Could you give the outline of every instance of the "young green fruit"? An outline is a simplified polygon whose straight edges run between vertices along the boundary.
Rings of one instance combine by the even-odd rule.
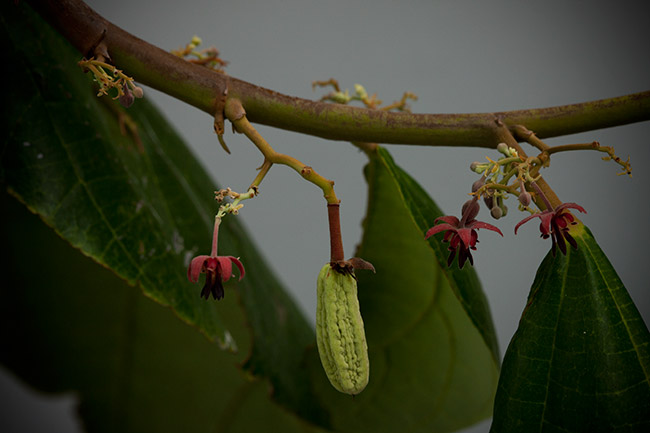
[[[352,395],[359,394],[367,385],[369,378],[369,363],[365,333],[357,296],[357,281],[350,273],[341,273],[333,269],[330,264],[326,264],[319,273],[317,284],[317,301],[316,324],[317,343],[322,365],[330,382],[338,391]]]

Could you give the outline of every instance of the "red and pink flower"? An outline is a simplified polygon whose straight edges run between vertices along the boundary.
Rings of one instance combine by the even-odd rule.
[[[425,239],[444,231],[443,242],[449,242],[448,250],[450,251],[447,262],[449,267],[457,253],[458,255],[458,263],[461,270],[468,259],[473,266],[473,258],[470,250],[476,250],[476,245],[478,242],[478,237],[477,230],[482,228],[494,231],[503,236],[500,230],[496,227],[488,223],[475,220],[480,208],[476,198],[467,201],[463,206],[461,220],[454,216],[442,216],[435,219],[434,225],[441,220],[442,224],[435,225],[426,232]]]
[[[223,283],[227,281],[233,276],[232,271],[233,262],[239,270],[240,275],[239,280],[243,278],[245,274],[244,266],[238,258],[231,256],[218,256],[217,253],[219,225],[222,219],[215,218],[215,223],[213,237],[212,250],[210,255],[200,255],[192,259],[188,269],[188,279],[193,283],[198,282],[200,273],[205,273],[206,277],[205,284],[201,292],[201,296],[208,300],[211,293],[214,298],[218,300],[224,297],[224,292]]]
[[[565,256],[567,250],[566,241],[575,249],[577,249],[577,242],[569,233],[569,226],[576,224],[575,217],[566,209],[573,208],[583,213],[587,213],[581,206],[575,203],[564,203],[551,210],[548,209],[542,212],[531,215],[519,222],[515,227],[515,235],[520,226],[534,218],[539,217],[541,221],[540,224],[541,237],[545,239],[551,237],[552,241],[552,255],[556,254],[556,245]]]

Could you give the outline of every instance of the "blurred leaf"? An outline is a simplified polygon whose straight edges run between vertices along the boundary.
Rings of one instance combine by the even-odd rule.
[[[167,309],[146,298],[113,274],[74,250],[15,201],[3,193],[0,198],[5,222],[0,233],[2,244],[13,252],[0,265],[4,279],[0,292],[0,338],[2,342],[0,361],[33,386],[51,392],[74,390],[80,397],[80,411],[87,432],[237,432],[268,431],[271,424],[277,433],[316,431],[268,400],[267,382],[244,378],[237,366],[244,356],[223,351],[169,313]],[[235,335],[245,342],[248,332],[240,325]],[[233,321],[242,322],[241,312],[234,308],[231,313]]]
[[[386,150],[380,149],[372,158],[365,172],[369,186],[369,201],[363,240],[357,255],[373,263],[378,272],[374,275],[366,271],[357,271],[361,309],[367,335],[370,359],[370,382],[362,393],[352,398],[334,391],[322,374],[316,383],[326,406],[331,407],[332,425],[335,429],[352,432],[368,431],[381,432],[452,431],[474,423],[490,415],[498,374],[498,350],[488,307],[473,269],[468,265],[463,271],[446,267],[446,251],[433,248],[440,242],[429,243],[424,240],[424,233],[441,212],[419,185],[396,165]]]
[[[588,229],[581,225],[572,227],[572,234],[578,243],[578,250],[569,249],[566,256],[548,254],[539,268],[517,331],[507,349],[496,398],[492,432],[528,431],[597,432],[650,432],[650,333],[620,279]]]
[[[2,116],[3,150],[0,176],[4,186],[72,245],[131,284],[138,284],[146,296],[171,308],[184,321],[193,325],[211,340],[234,350],[237,344],[250,353],[244,366],[252,373],[270,378],[276,399],[304,416],[319,419],[318,410],[309,397],[307,373],[300,365],[305,347],[315,341],[312,329],[269,270],[234,217],[225,218],[219,237],[221,253],[241,257],[247,269],[246,277],[238,285],[234,278],[227,284],[225,301],[208,303],[198,296],[202,286],[189,283],[186,276],[187,266],[192,255],[209,253],[213,220],[218,206],[213,199],[214,184],[191,153],[164,119],[146,100],[139,100],[127,111],[107,97],[97,98],[89,79],[77,65],[80,55],[26,6],[2,3],[0,34],[9,67],[5,94],[8,101],[6,113]],[[120,116],[129,116],[137,126],[144,153],[139,152],[134,136],[121,133]],[[248,323],[254,344],[250,345],[248,333],[241,339],[234,338],[233,329],[241,329],[243,319]],[[246,319],[231,314],[242,307],[246,312]]]

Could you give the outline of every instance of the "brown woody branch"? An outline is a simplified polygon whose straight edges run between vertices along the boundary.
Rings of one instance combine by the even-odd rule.
[[[650,91],[595,101],[555,107],[492,113],[458,114],[417,114],[401,112],[387,112],[307,100],[284,95],[185,61],[134,36],[105,20],[80,0],[29,0],[30,4],[85,56],[92,56],[98,52],[107,52],[115,65],[141,83],[157,89],[218,117],[222,114],[224,101],[223,95],[227,91],[228,98],[240,99],[250,121],[334,140],[439,146],[494,147],[498,140],[497,127],[504,124],[513,134],[515,125],[524,125],[541,138],[545,138],[650,120]]]

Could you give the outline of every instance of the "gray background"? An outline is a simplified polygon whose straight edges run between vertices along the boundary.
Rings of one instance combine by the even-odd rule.
[[[88,3],[115,24],[164,49],[177,49],[198,33],[206,47],[214,44],[229,63],[228,74],[287,94],[316,100],[324,91],[312,92],[311,81],[336,77],[344,88],[360,83],[387,103],[400,98],[403,91],[413,91],[421,98],[412,105],[414,112],[486,112],[560,105],[611,97],[650,89],[650,64],[647,45],[650,40],[647,7],[641,2],[543,2],[389,1],[301,1],[297,0],[209,1],[93,0]],[[650,305],[646,279],[649,204],[647,199],[650,122],[549,140],[550,145],[594,141],[615,146],[619,157],[631,156],[635,177],[617,177],[618,165],[600,160],[601,154],[585,152],[554,155],[552,167],[543,173],[562,200],[579,202],[588,212],[583,218],[609,257],[648,323]],[[261,196],[246,203],[239,218],[245,224],[270,263],[310,319],[315,315],[315,277],[329,257],[325,206],[320,191],[286,167],[274,167],[261,186]],[[482,230],[475,262],[493,312],[502,354],[515,330],[537,267],[551,245],[539,238],[536,222],[523,227],[516,239],[513,234],[514,224],[523,217],[510,199],[511,215],[497,223],[506,237]],[[335,182],[337,194],[342,200],[342,225],[346,254],[352,255],[361,235],[361,221],[365,213],[366,187],[361,173],[366,157],[346,142],[334,142],[259,126],[259,130],[276,150],[296,157]],[[233,155],[227,156],[219,147],[208,115],[146,87],[144,95],[157,103],[220,185],[243,191],[249,185],[263,159],[251,143],[228,132],[225,137]],[[481,149],[456,149],[388,145],[397,163],[411,173],[447,213],[457,214],[475,177],[467,168],[472,161],[499,154]],[[0,376],[1,400],[12,399],[0,420],[0,431],[15,425],[15,415],[20,417],[23,431],[73,431],[77,422],[71,419],[75,396],[51,398],[33,392],[5,373]],[[37,420],[50,415],[53,420],[25,429],[24,413]],[[466,431],[481,432],[489,430],[488,420]],[[493,222],[484,208],[481,219]],[[212,191],[205,191],[206,201],[212,198]]]

